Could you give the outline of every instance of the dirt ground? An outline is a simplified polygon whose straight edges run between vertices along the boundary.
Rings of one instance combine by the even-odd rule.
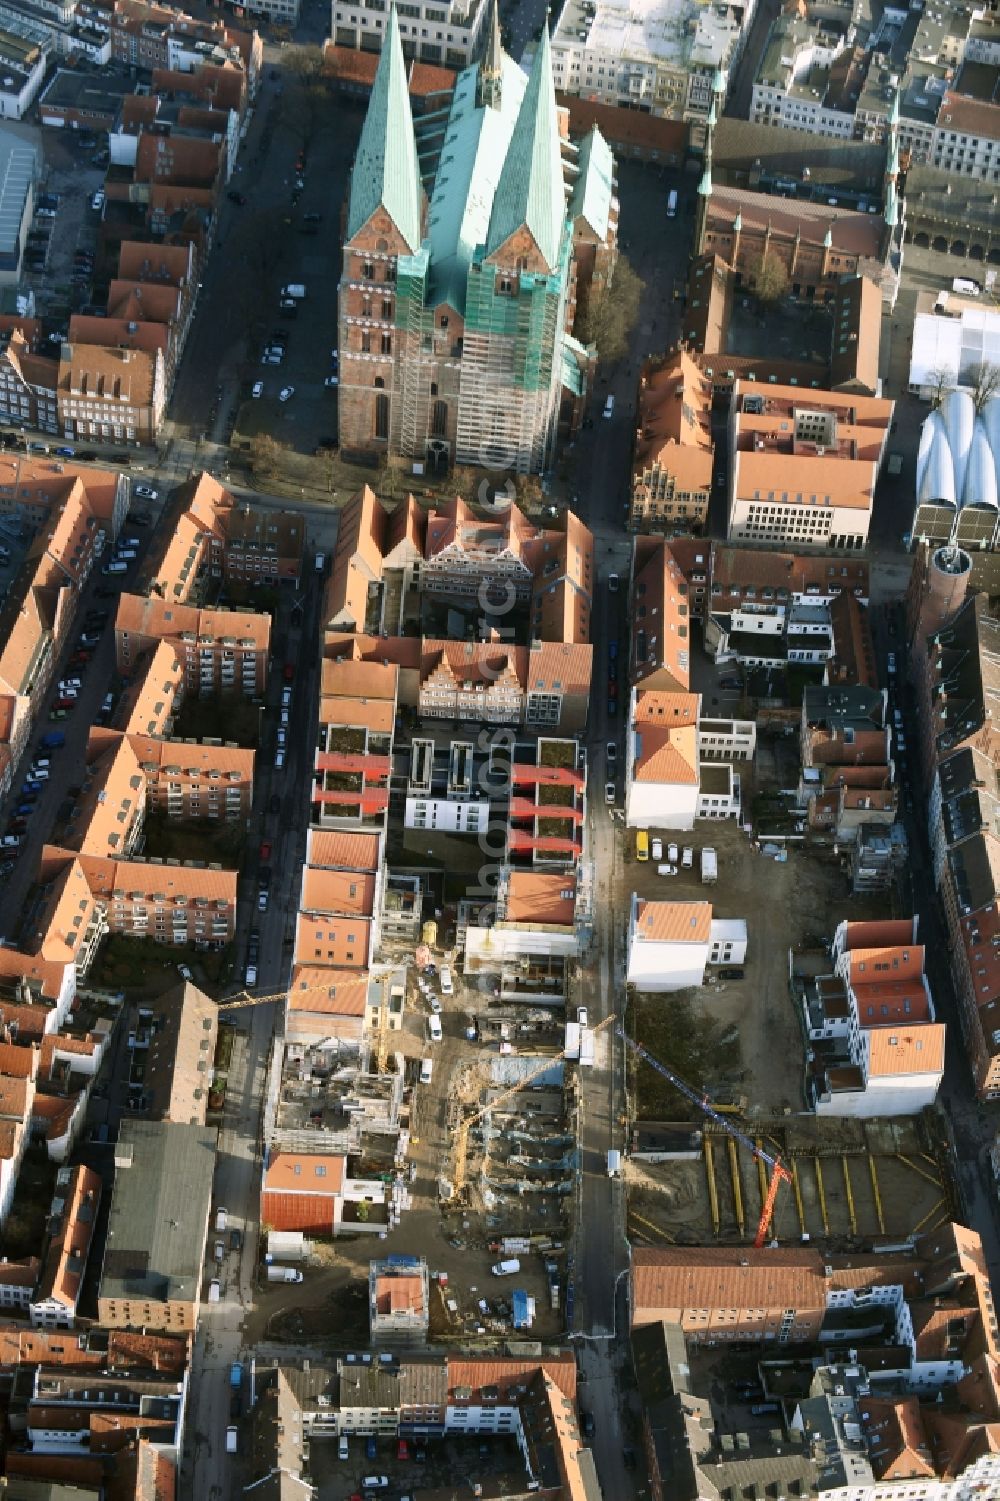
[[[864,1121],[800,1118],[764,1122],[752,1134],[792,1169],[795,1183],[779,1188],[773,1228],[782,1243],[794,1243],[807,1234],[810,1240],[839,1249],[873,1237],[901,1238],[934,1227],[953,1215],[954,1201],[946,1156],[929,1122],[921,1118]],[[629,1233],[637,1244],[743,1243],[753,1239],[762,1206],[762,1186],[759,1167],[741,1147],[736,1154],[742,1225],[733,1188],[733,1160],[727,1139],[719,1132],[709,1138],[719,1210],[718,1228],[712,1222],[705,1153],[695,1159],[654,1164],[631,1160],[627,1166]]]
[[[801,1109],[803,1102],[803,1034],[789,995],[789,949],[830,940],[841,919],[881,916],[880,905],[869,897],[853,898],[847,878],[831,851],[790,848],[787,864],[756,854],[749,840],[731,821],[700,826],[683,840],[695,848],[695,866],[673,878],[658,877],[654,863],[636,863],[631,847],[624,867],[625,911],[633,888],[646,899],[711,900],[716,918],[745,918],[749,934],[743,981],[719,981],[685,994],[696,1029],[699,1021],[720,1044],[717,1057],[711,1048],[694,1050],[702,1075],[692,1078],[685,1074],[685,1059],[659,1052],[659,1041],[672,1042],[670,1025],[657,1022],[657,1014],[677,1004],[673,995],[652,997],[640,1009],[646,1024],[639,1036],[651,1051],[696,1085],[733,1084],[749,1099],[751,1115]],[[708,844],[718,853],[719,877],[715,886],[702,886],[698,874],[698,851]],[[641,1067],[636,1079],[640,1115],[661,1096],[651,1071]],[[679,1096],[669,1118],[686,1119]],[[649,1111],[662,1119],[662,1106]]]
[[[369,1259],[395,1253],[425,1256],[432,1276],[430,1340],[465,1344],[513,1334],[497,1305],[508,1304],[514,1287],[536,1299],[531,1338],[550,1339],[563,1332],[563,1312],[551,1310],[542,1254],[522,1254],[519,1275],[498,1279],[489,1270],[502,1257],[487,1245],[490,1239],[536,1231],[569,1245],[572,1196],[558,1203],[542,1195],[528,1195],[491,1214],[439,1205],[439,1178],[451,1169],[453,1140],[448,1128],[448,1095],[454,1081],[484,1057],[482,1044],[465,1040],[468,1011],[481,1009],[482,997],[454,970],[455,996],[442,998],[442,1041],[430,1044],[425,1026],[430,1009],[420,996],[408,992],[403,1031],[393,1034],[392,1048],[402,1052],[415,1073],[423,1056],[433,1058],[432,1085],[415,1087],[408,1160],[415,1165],[411,1209],[403,1214],[400,1225],[383,1239],[371,1234],[339,1238],[317,1249],[324,1264],[308,1267],[302,1285],[284,1286],[262,1284],[247,1328],[257,1337],[330,1344],[339,1349],[368,1343],[367,1282]],[[566,1252],[547,1251],[565,1272]],[[485,1316],[478,1304],[483,1298],[489,1306]]]

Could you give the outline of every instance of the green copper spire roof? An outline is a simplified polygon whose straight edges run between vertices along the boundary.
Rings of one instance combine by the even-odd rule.
[[[421,181],[402,48],[395,5],[391,7],[387,30],[354,165],[351,183],[347,236],[352,239],[380,205],[385,208],[412,252],[419,247],[421,236]]]
[[[486,248],[489,256],[523,225],[529,229],[549,270],[557,265],[566,207],[548,26],[544,25],[494,200]]]

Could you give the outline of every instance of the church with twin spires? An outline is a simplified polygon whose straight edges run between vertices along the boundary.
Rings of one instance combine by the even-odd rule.
[[[578,143],[569,139],[567,114],[556,103],[547,26],[543,29],[528,75],[503,51],[495,5],[481,61],[460,72],[442,110],[413,120],[397,16],[393,6],[353,169],[343,227],[343,259],[339,295],[339,443],[345,456],[393,454],[437,470],[460,464],[537,474],[551,465],[559,438],[578,423],[596,364],[596,351],[573,335],[581,297],[600,296],[615,270],[618,213],[614,158],[596,127]]]

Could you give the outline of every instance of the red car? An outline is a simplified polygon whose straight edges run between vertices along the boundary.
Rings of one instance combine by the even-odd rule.
[[[259,859],[262,863],[267,862],[270,858],[272,850],[271,842],[265,840],[261,842],[259,852]]]
[[[397,1446],[397,1460],[402,1461],[409,1461],[410,1455],[408,1441],[403,1438],[399,1438]]]
[[[284,663],[283,673],[284,681],[290,683],[294,680],[295,669],[292,663]]]

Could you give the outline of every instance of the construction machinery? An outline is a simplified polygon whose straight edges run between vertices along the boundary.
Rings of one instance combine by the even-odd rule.
[[[216,1008],[219,1012],[277,1002],[286,1001],[291,992],[288,988],[278,993],[262,995],[253,995],[244,990],[219,1002]],[[329,984],[307,986],[295,991],[295,995],[307,995],[313,992],[321,992],[328,995],[330,990]]]
[[[764,1199],[753,1247],[759,1249],[764,1245],[772,1222],[777,1195],[781,1182],[792,1183],[792,1175],[779,1158],[770,1153],[713,1106],[708,1097],[690,1086],[673,1071],[652,1055],[645,1047],[628,1036],[620,1025],[616,1030],[628,1048],[674,1086],[679,1092],[719,1126],[733,1142],[744,1146],[756,1161],[764,1164],[771,1169],[771,1178]]]
[[[543,1062],[515,1084],[500,1094],[486,1105],[461,1121],[456,1129],[453,1165],[451,1179],[454,1195],[458,1196],[466,1186],[468,1147],[470,1133],[475,1126],[539,1077],[547,1072],[556,1064],[566,1059],[566,1053],[564,1049]],[[614,1012],[592,1029],[594,1036],[615,1022],[616,1017]]]

